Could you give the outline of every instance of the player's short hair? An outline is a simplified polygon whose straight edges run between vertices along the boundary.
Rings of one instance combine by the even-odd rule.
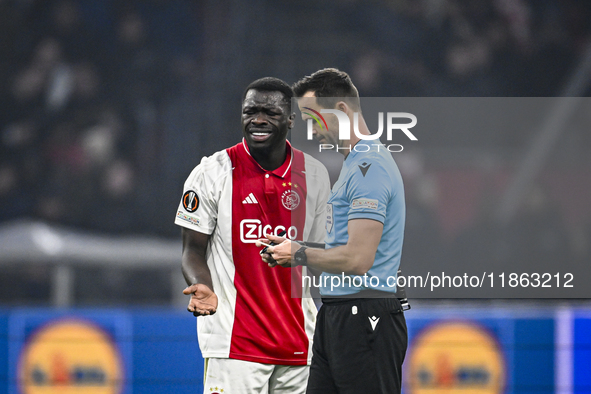
[[[314,93],[317,98],[318,104],[326,108],[334,108],[339,99],[345,99],[354,109],[359,110],[360,108],[359,94],[349,75],[345,72],[334,68],[326,68],[318,71],[297,81],[292,87],[296,97],[302,97],[305,93],[310,91]]]
[[[264,91],[271,92],[278,91],[282,93],[284,97],[286,103],[291,109],[291,101],[294,96],[294,93],[291,87],[284,81],[280,79],[273,77],[265,77],[256,80],[250,83],[246,88],[243,93],[242,100],[244,100],[248,91],[252,89],[259,91]]]

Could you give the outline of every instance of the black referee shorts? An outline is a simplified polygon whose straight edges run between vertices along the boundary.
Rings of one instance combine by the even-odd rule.
[[[321,394],[338,393],[343,394],[378,393],[389,394],[401,392],[402,364],[406,353],[408,337],[406,323],[400,302],[397,298],[366,298],[346,299],[323,299],[323,304],[318,313],[313,346],[313,355],[307,389],[307,394]]]

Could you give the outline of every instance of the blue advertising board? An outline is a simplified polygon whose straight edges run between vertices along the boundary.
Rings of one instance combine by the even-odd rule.
[[[2,371],[0,392],[34,394],[38,392],[49,393],[59,393],[67,389],[68,393],[142,394],[165,393],[194,393],[202,390],[203,363],[196,339],[195,318],[190,314],[158,309],[136,310],[107,309],[69,310],[35,309],[14,309],[0,314],[0,367]]]
[[[195,318],[187,312],[161,308],[131,309],[76,309],[68,310],[16,308],[0,310],[0,392],[28,394],[62,392],[65,387],[71,393],[108,393],[119,394],[194,393],[203,391],[203,363],[196,338]],[[403,392],[410,394],[444,391],[448,393],[472,391],[482,393],[585,393],[591,391],[591,310],[535,309],[524,307],[484,308],[480,306],[452,307],[427,308],[415,307],[406,313],[409,336],[409,345],[404,366]]]

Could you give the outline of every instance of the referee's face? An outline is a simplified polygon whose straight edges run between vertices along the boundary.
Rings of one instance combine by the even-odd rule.
[[[247,93],[243,102],[242,109],[242,118],[243,134],[249,148],[259,149],[263,148],[284,147],[288,131],[293,127],[294,115],[290,114],[290,106],[282,92],[276,91],[262,91],[251,89]]]

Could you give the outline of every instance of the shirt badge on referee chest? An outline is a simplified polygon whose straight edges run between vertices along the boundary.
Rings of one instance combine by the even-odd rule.
[[[296,184],[292,184],[292,182],[283,182],[283,186],[289,188],[283,192],[281,196],[282,205],[287,209],[291,211],[296,209],[300,205],[301,199],[297,191],[298,185]]]

